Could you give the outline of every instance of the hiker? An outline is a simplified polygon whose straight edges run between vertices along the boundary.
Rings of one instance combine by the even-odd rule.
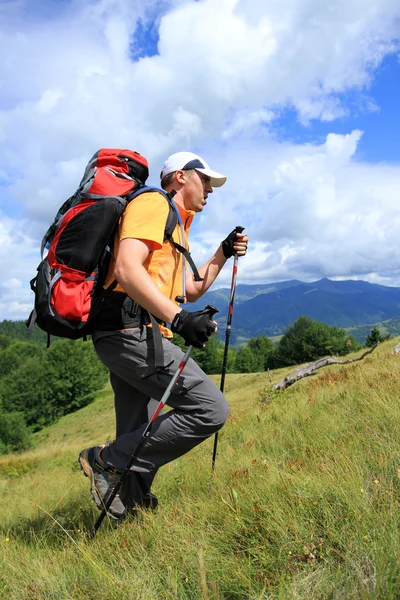
[[[183,357],[183,351],[171,342],[173,332],[179,333],[188,345],[203,348],[210,336],[217,331],[216,323],[203,311],[190,312],[180,306],[185,300],[193,302],[203,295],[215,280],[227,260],[235,254],[242,257],[247,251],[247,236],[234,230],[222,242],[208,262],[197,270],[203,281],[195,281],[192,273],[184,270],[185,259],[164,235],[169,208],[162,192],[150,191],[141,194],[127,206],[120,220],[114,246],[114,256],[105,283],[105,288],[116,282],[109,302],[100,315],[93,337],[94,346],[100,359],[110,371],[110,379],[114,394],[116,421],[116,440],[81,451],[79,457],[80,465],[90,479],[92,495],[97,507],[101,509],[118,480],[139,440],[148,420],[148,404],[151,399],[159,401]],[[149,491],[158,468],[181,456],[223,427],[228,414],[228,404],[222,393],[194,361],[190,359],[172,392],[167,403],[173,410],[159,416],[154,423],[151,435],[142,449],[121,489],[109,508],[109,516],[119,520],[138,507],[156,508],[158,499]],[[227,181],[225,176],[212,170],[202,158],[190,152],[179,152],[166,159],[161,172],[161,187],[168,192],[176,191],[173,199],[178,209],[180,218],[173,234],[174,241],[187,248],[189,228],[196,213],[202,212],[214,187],[221,187]],[[157,341],[159,337],[163,367],[157,369]],[[157,319],[157,324],[149,322],[149,314]],[[161,337],[154,328],[159,327]]]

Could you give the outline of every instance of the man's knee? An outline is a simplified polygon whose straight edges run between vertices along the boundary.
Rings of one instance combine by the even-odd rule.
[[[214,432],[215,432],[222,428],[226,421],[228,416],[229,410],[229,406],[227,401],[222,392],[215,401],[212,408],[209,412],[209,416],[210,424]]]

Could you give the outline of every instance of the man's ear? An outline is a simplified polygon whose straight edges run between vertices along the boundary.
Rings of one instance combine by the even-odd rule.
[[[175,173],[176,182],[181,185],[185,185],[184,184],[186,180],[186,175],[185,171],[181,170],[177,170]]]

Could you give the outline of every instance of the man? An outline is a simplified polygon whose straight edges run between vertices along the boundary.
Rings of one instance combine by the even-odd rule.
[[[242,233],[231,232],[208,261],[198,270],[203,281],[195,281],[192,274],[184,269],[185,260],[172,243],[164,238],[169,209],[168,203],[161,192],[144,192],[128,205],[121,219],[114,246],[115,263],[111,265],[105,288],[115,280],[109,308],[104,310],[93,339],[97,354],[110,371],[110,378],[114,394],[116,417],[116,438],[113,442],[83,450],[78,457],[81,467],[90,479],[92,495],[98,507],[102,508],[141,437],[148,419],[147,408],[150,399],[160,400],[183,356],[182,351],[170,341],[173,332],[178,332],[188,344],[203,348],[211,334],[216,331],[216,323],[203,311],[189,312],[178,305],[186,300],[191,302],[203,295],[215,280],[227,260],[236,253],[240,256],[246,255],[248,237]],[[172,392],[167,404],[174,409],[158,417],[153,425],[152,432],[125,481],[120,495],[110,504],[109,515],[117,519],[124,518],[130,508],[157,506],[157,499],[150,492],[152,481],[159,467],[181,456],[220,429],[226,421],[228,410],[227,401],[217,387],[191,358]],[[195,214],[203,210],[214,187],[221,187],[227,178],[212,170],[202,158],[190,152],[179,152],[169,157],[164,164],[161,174],[161,185],[168,192],[175,191],[174,199],[179,213],[179,221],[173,233],[174,241],[187,248],[189,228]],[[148,319],[149,314],[157,318],[162,336],[158,336],[162,349],[163,367],[156,364],[157,332]],[[165,324],[171,323],[171,331]]]

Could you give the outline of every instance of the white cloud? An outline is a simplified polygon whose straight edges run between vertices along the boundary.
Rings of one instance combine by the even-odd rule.
[[[0,286],[0,318],[7,319],[23,318],[28,315],[32,307],[32,298],[29,288],[29,282],[34,276],[39,254],[37,246],[28,233],[30,229],[28,222],[8,218],[0,213],[0,260],[2,279]]]
[[[263,140],[251,142],[252,154],[239,142],[231,146],[224,156],[220,171],[229,173],[229,183],[208,200],[206,211],[200,217],[203,226],[193,240],[193,254],[207,255],[212,247],[230,230],[237,225],[245,225],[253,244],[247,258],[241,261],[241,281],[248,283],[292,279],[314,280],[320,277],[348,277],[358,276],[371,281],[384,281],[388,284],[400,285],[398,234],[400,223],[398,204],[400,185],[400,166],[362,164],[353,158],[362,132],[354,131],[347,135],[329,134],[324,143],[317,145],[284,145],[269,141],[266,146]],[[202,231],[211,226],[212,230],[205,239]],[[229,266],[223,276],[226,284],[229,280]],[[254,173],[254,177],[244,175]]]
[[[40,4],[29,0],[0,5],[0,138],[2,197],[3,214],[0,231],[6,238],[7,253],[0,251],[0,264],[5,282],[16,278],[23,283],[17,302],[26,303],[28,279],[33,276],[39,257],[31,254],[59,205],[74,191],[87,160],[101,146],[133,147],[149,157],[155,184],[162,162],[169,153],[186,148],[204,152],[206,159],[229,176],[227,187],[216,193],[200,220],[206,228],[214,224],[206,240],[219,243],[222,233],[243,221],[257,244],[247,259],[245,279],[312,278],[321,274],[342,276],[395,272],[398,255],[394,240],[398,222],[394,206],[400,178],[397,167],[359,164],[354,158],[360,132],[349,132],[348,136],[331,135],[320,145],[277,144],[268,132],[269,124],[279,117],[282,108],[293,107],[303,123],[313,119],[329,121],[350,112],[341,94],[359,89],[365,105],[374,103],[365,95],[373,74],[385,54],[396,49],[400,6],[397,0],[333,0],[327,4],[312,0],[206,0],[198,1],[116,0],[69,1],[60,6],[50,1]],[[131,60],[143,51],[134,32],[139,22],[159,25],[158,55]],[[2,287],[1,317],[18,310]],[[193,249],[202,256],[209,248],[194,230]],[[16,231],[23,232],[22,242],[6,236]]]

